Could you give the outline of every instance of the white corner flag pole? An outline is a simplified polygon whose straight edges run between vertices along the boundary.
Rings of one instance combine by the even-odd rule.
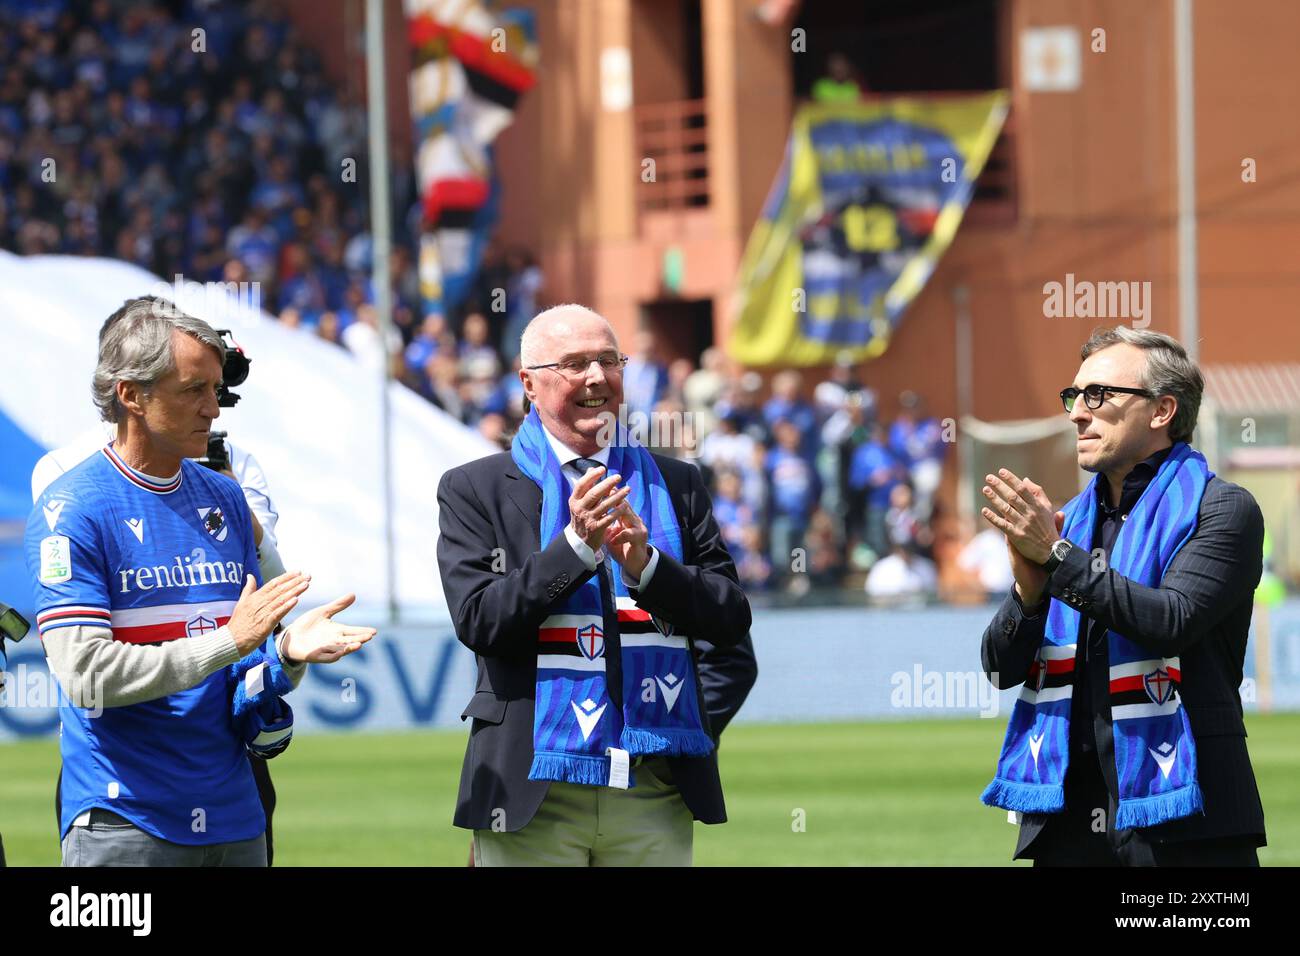
[[[366,53],[372,259],[372,280],[384,362],[380,381],[382,418],[381,478],[383,491],[385,570],[389,621],[396,622],[398,615],[393,510],[391,415],[390,397],[391,363],[388,348],[392,333],[392,320],[390,268],[390,213],[389,160],[384,62],[384,29],[383,0],[366,0]]]

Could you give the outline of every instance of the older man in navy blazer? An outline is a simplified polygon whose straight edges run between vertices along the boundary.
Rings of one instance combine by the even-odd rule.
[[[439,485],[439,568],[458,638],[477,655],[477,688],[462,716],[472,719],[454,824],[474,831],[474,863],[480,865],[689,865],[692,851],[692,820],[713,824],[727,819],[715,752],[701,757],[646,757],[632,763],[638,784],[630,789],[528,779],[534,755],[534,708],[538,675],[538,630],[553,605],[592,578],[611,551],[621,566],[624,584],[637,607],[693,638],[692,648],[703,727],[715,740],[743,702],[757,674],[750,637],[751,611],[712,514],[710,499],[697,469],[689,463],[653,455],[676,512],[683,552],[681,561],[647,544],[644,526],[625,504],[628,489],[603,470],[610,450],[601,443],[621,405],[623,356],[608,322],[592,311],[572,304],[538,314],[523,335],[521,379],[569,484],[571,522],[544,547],[540,539],[541,487],[522,473],[509,452],[486,457],[447,472]],[[621,706],[622,683],[617,620],[605,607],[606,663],[611,706]]]

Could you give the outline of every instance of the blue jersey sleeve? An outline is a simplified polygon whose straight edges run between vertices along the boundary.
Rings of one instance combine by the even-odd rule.
[[[83,625],[111,627],[110,588],[105,542],[96,518],[94,503],[72,489],[57,486],[39,498],[28,520],[25,537],[25,548],[29,574],[33,584],[37,631],[42,636],[56,628]]]

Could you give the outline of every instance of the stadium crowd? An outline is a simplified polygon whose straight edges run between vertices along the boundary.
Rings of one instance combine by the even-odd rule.
[[[49,253],[116,257],[171,280],[255,282],[266,308],[295,307],[306,322],[337,323],[339,335],[356,319],[358,305],[372,297],[365,277],[369,266],[365,180],[365,118],[360,103],[330,86],[317,55],[298,39],[283,11],[275,2],[218,3],[201,0],[125,3],[108,0],[9,0],[0,7],[0,245],[26,255]],[[393,177],[395,210],[406,214],[404,234],[414,235],[419,213],[412,173]],[[411,325],[417,290],[405,285],[398,319]],[[394,271],[402,275],[414,244],[399,241]]]
[[[348,349],[372,367],[389,360],[397,377],[437,406],[504,447],[523,416],[523,393],[517,376],[519,336],[528,320],[545,305],[543,273],[527,251],[489,246],[473,294],[451,314],[423,313],[417,264],[419,205],[411,172],[394,176],[399,232],[393,247],[394,330],[383,343],[374,307],[364,178],[365,120],[360,104],[332,89],[319,61],[272,0],[235,4],[188,0],[123,4],[107,0],[9,0],[0,11],[0,246],[26,255],[49,253],[116,257],[171,279],[256,283],[263,307],[290,325]],[[905,392],[889,422],[852,364],[844,361],[810,391],[797,370],[775,374],[766,399],[763,379],[710,348],[699,359],[666,360],[649,331],[638,338],[625,374],[625,395],[631,410],[692,421],[691,439],[660,450],[697,459],[708,477],[721,530],[747,588],[802,593],[812,586],[862,585],[876,599],[932,594],[937,588],[935,497],[950,436],[914,393]],[[1006,557],[987,547],[961,559],[972,574]],[[353,178],[339,175],[350,158],[361,168]],[[190,56],[199,28],[205,55]]]

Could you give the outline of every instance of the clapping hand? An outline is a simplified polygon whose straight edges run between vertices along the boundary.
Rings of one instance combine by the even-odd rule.
[[[1001,469],[998,477],[988,474],[982,491],[992,507],[982,508],[982,515],[1006,535],[1011,544],[1030,562],[1041,565],[1048,560],[1052,547],[1060,538],[1055,509],[1041,487],[1026,479],[1022,480],[1006,469]]]
[[[607,549],[627,573],[635,579],[639,579],[649,560],[648,539],[648,529],[642,520],[625,501],[616,507],[617,517],[610,527],[606,542]]]
[[[333,620],[333,616],[355,603],[355,595],[349,593],[328,604],[309,611],[290,625],[283,644],[284,653],[290,662],[332,663],[357,650],[377,634],[376,628],[352,626]]]

